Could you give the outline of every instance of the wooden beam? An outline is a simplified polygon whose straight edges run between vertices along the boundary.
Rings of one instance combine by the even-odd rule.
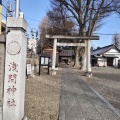
[[[57,43],[57,46],[86,46],[86,44],[84,43]]]
[[[72,36],[58,35],[46,35],[46,38],[57,39],[76,39],[89,40],[99,40],[99,36]]]

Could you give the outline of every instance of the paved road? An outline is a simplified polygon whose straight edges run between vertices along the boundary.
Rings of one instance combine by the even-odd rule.
[[[69,68],[65,68],[63,69],[62,78],[62,86],[61,90],[60,107],[59,120],[120,120],[120,117],[119,117],[108,107],[106,103],[101,100],[90,88],[79,76],[76,72]]]

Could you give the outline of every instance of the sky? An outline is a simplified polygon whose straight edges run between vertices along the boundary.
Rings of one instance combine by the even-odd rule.
[[[32,28],[36,28],[34,29],[38,30],[38,25],[39,27],[40,22],[46,14],[46,13],[50,7],[50,0],[20,0],[20,9],[22,13],[23,11],[26,20],[28,24],[28,28],[27,32],[29,35],[30,37],[30,31]],[[113,15],[103,21],[104,25],[98,30],[97,29],[96,33],[100,33],[101,34],[96,34],[94,35],[99,35],[100,37],[100,39],[98,40],[91,41],[91,45],[95,48],[99,46],[100,47],[106,46],[112,44],[112,39],[113,35],[100,35],[103,34],[113,34],[117,33],[120,34],[120,16],[116,15]],[[4,15],[3,17],[4,20],[5,18],[4,16],[6,16],[6,10],[4,6],[3,9],[2,14]],[[7,6],[6,5],[6,2],[9,0],[1,0],[3,1],[3,5]],[[12,2],[15,0],[10,0],[8,1]]]

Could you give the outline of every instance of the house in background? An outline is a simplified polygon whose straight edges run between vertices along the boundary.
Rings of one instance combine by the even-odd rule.
[[[71,61],[74,55],[74,50],[65,50],[59,51],[57,48],[56,53],[56,63],[59,63],[63,61],[66,62],[67,59],[67,61],[70,60]],[[49,45],[44,47],[43,46],[43,50],[42,54],[44,55],[48,55],[52,58],[53,51],[53,47]]]
[[[120,59],[120,49],[118,48],[113,44],[111,45],[109,45],[98,49],[94,49],[96,50],[91,51],[91,62],[92,66],[104,66],[104,67],[108,66],[112,66],[117,67],[118,66],[118,62]]]
[[[66,60],[69,61],[67,60],[71,61],[73,59],[74,55],[74,50],[62,50],[59,54],[59,62],[65,61],[66,63]]]
[[[53,47],[50,45],[46,45],[48,46],[43,47],[42,54],[45,55],[50,56],[51,60],[52,59],[53,51]],[[58,50],[56,50],[56,63],[58,63]]]

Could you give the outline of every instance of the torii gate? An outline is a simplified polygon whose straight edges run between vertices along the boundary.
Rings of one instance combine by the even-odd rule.
[[[55,67],[56,59],[56,47],[59,46],[86,46],[87,50],[86,49],[87,55],[87,60],[86,71],[86,75],[90,77],[92,75],[91,71],[90,58],[90,40],[99,40],[99,36],[78,36],[76,37],[72,36],[58,35],[46,35],[46,38],[54,39],[53,49],[52,62],[52,75],[56,75]],[[74,39],[86,40],[86,43],[61,43],[57,42],[57,39],[72,39],[76,40]]]

